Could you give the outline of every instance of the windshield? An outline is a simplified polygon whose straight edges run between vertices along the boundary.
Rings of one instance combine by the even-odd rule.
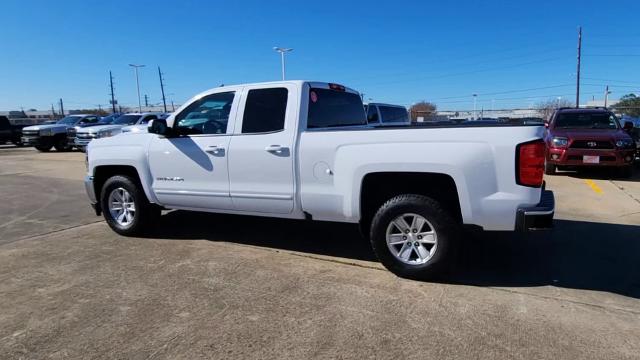
[[[380,111],[382,116],[382,123],[401,122],[407,122],[409,121],[407,109],[401,107],[379,106]]]
[[[115,120],[114,119],[113,124],[124,125],[131,125],[136,124],[139,119],[140,119],[141,115],[122,115]]]
[[[110,116],[103,117],[98,123],[102,125],[105,125],[113,123],[118,117],[117,115],[108,115]]]
[[[367,120],[361,98],[358,94],[348,92],[317,88],[310,89],[310,97],[308,113],[308,128],[335,127],[344,126],[367,125]]]
[[[63,118],[58,121],[57,120],[57,124],[73,125],[81,119],[81,117],[77,116],[69,116],[64,118]]]
[[[613,114],[605,113],[563,113],[559,114],[555,122],[555,128],[599,129],[616,129],[619,127],[617,119]]]

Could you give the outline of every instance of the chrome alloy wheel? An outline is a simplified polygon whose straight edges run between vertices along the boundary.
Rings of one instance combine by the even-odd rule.
[[[421,265],[427,263],[433,256],[437,250],[437,233],[431,223],[422,216],[414,213],[407,213],[397,217],[388,225],[386,233],[386,239],[387,245],[394,257],[404,263],[411,265]]]
[[[111,191],[108,201],[108,206],[111,216],[120,226],[125,227],[130,225],[134,220],[136,209],[134,200],[130,193],[126,189],[119,187]]]

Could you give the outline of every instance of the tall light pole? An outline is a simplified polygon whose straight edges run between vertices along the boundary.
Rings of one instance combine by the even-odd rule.
[[[137,94],[139,106],[139,111],[141,114],[141,101],[140,94],[139,83],[138,68],[143,67],[146,65],[129,64],[129,66],[133,67],[134,69],[136,80]]]
[[[272,49],[281,54],[281,61],[282,77],[283,82],[285,79],[285,53],[293,50],[293,48],[285,48],[279,47],[275,47]]]
[[[476,112],[477,98],[477,94],[472,94],[474,100],[473,111],[473,116],[474,120],[477,120]]]
[[[608,95],[612,92],[609,90],[609,86],[607,85],[605,89],[604,103],[604,107],[606,108],[608,103]]]

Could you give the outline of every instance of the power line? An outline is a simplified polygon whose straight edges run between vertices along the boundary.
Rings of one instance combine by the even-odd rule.
[[[560,85],[555,85],[540,87],[512,90],[498,92],[486,93],[477,93],[477,96],[483,96],[498,95],[514,93],[525,92],[530,91],[547,89],[563,87],[572,86],[572,84],[562,84]],[[462,96],[453,96],[447,97],[433,98],[430,100],[438,100],[453,99],[466,98],[470,97],[467,94]]]

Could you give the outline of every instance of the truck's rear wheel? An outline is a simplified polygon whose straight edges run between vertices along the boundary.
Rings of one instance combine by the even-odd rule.
[[[388,201],[378,210],[373,219],[371,227],[371,240],[373,249],[378,258],[385,267],[398,276],[416,279],[434,279],[441,275],[451,259],[459,228],[458,224],[454,219],[437,201],[422,195],[407,194],[397,196]]]
[[[129,236],[141,235],[147,230],[154,220],[160,216],[160,208],[149,202],[141,188],[133,178],[118,175],[110,178],[105,182],[101,192],[101,208],[106,221],[111,228],[116,232],[122,235]]]

